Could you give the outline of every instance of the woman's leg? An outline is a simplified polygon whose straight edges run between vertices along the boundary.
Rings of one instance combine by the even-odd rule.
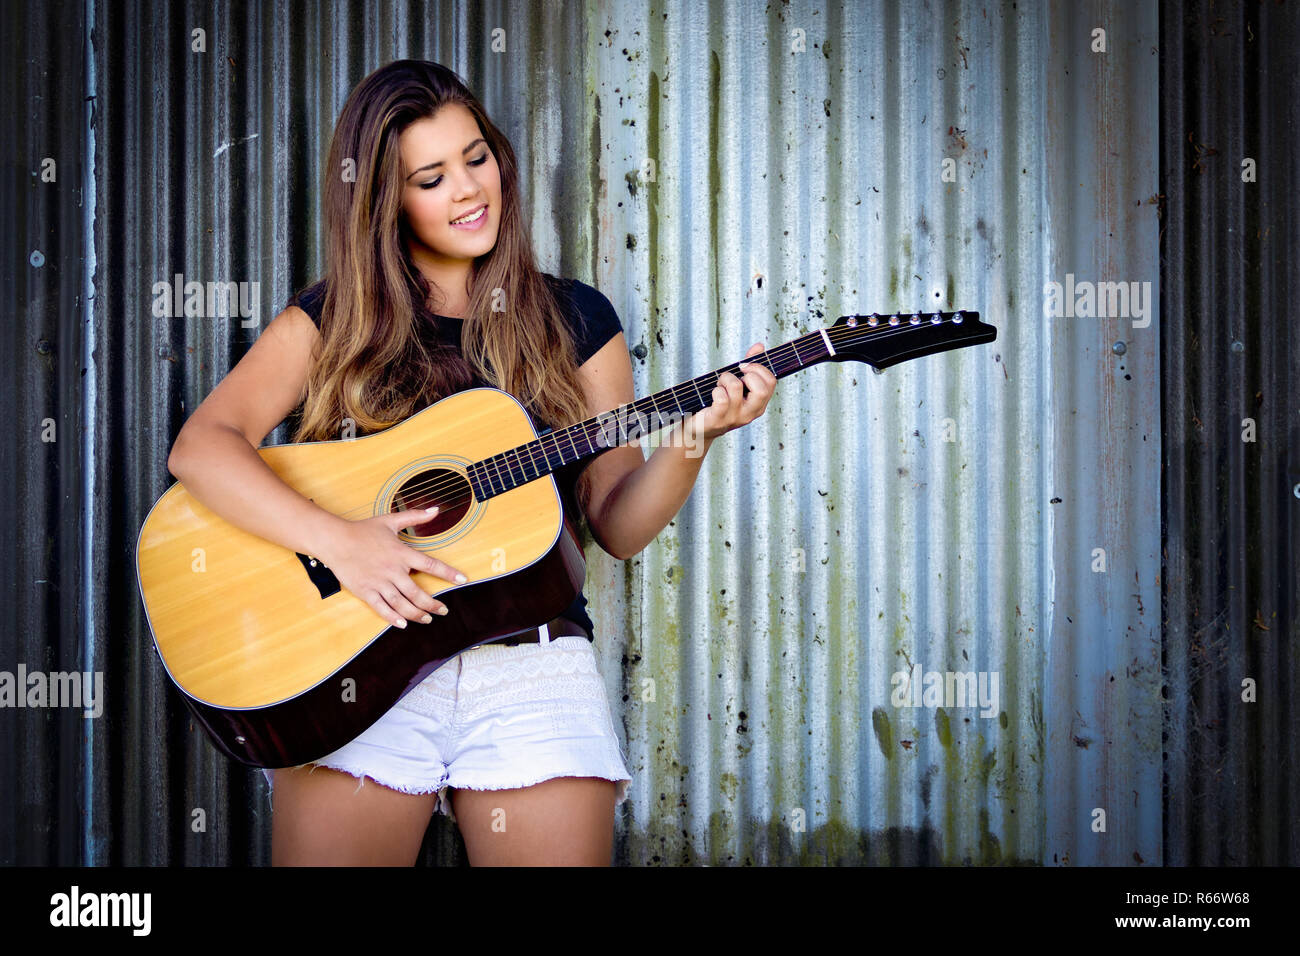
[[[590,777],[556,777],[525,788],[495,790],[449,789],[448,795],[472,866],[496,865],[523,866],[563,865],[572,866],[608,866],[611,862],[616,794],[615,781]]]
[[[326,766],[308,766],[274,770],[274,786],[272,832],[272,865],[410,866],[415,863],[436,802],[437,793],[407,794]]]

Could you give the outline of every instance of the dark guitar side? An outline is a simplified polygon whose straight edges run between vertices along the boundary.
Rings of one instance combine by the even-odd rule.
[[[375,723],[398,701],[447,660],[470,647],[521,629],[518,621],[548,621],[564,612],[580,591],[585,575],[585,557],[568,516],[554,545],[541,559],[504,577],[470,584],[439,595],[450,611],[427,624],[412,620],[405,629],[391,626],[327,680],[290,699],[265,708],[222,709],[197,701],[182,692],[184,700],[224,753],[251,767],[278,768],[300,765],[325,756]],[[344,679],[355,680],[355,701],[341,704]],[[393,675],[412,675],[405,687],[393,695]]]

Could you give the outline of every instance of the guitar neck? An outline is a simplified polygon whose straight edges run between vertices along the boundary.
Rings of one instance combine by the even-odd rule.
[[[635,441],[710,406],[713,392],[724,371],[740,377],[739,364],[765,365],[778,379],[826,361],[860,360],[880,369],[913,358],[994,340],[997,330],[980,322],[978,312],[841,316],[833,326],[808,333],[762,353],[722,367],[562,429],[548,431],[535,440],[474,463],[468,470],[475,497],[483,501],[614,447]]]
[[[823,329],[802,336],[739,362],[734,362],[562,429],[548,431],[537,439],[475,463],[468,469],[476,498],[485,500],[617,446],[626,444],[670,426],[712,404],[712,394],[724,371],[740,377],[739,364],[764,365],[779,379],[830,359],[833,354]]]

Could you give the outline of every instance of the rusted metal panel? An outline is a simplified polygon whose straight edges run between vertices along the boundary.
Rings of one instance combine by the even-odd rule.
[[[1300,245],[1293,198],[1300,185],[1293,148],[1300,104],[1293,54],[1300,31],[1295,11],[1273,5],[1194,2],[1162,6],[1162,186],[1165,316],[1162,356],[1167,384],[1164,409],[1165,647],[1165,861],[1172,865],[1295,865],[1300,858],[1295,768],[1300,765],[1296,710],[1300,527],[1300,343],[1291,314],[1299,281],[1295,251]]]
[[[1229,720],[1228,664],[1196,663],[1205,623],[1230,612],[1235,633],[1255,620],[1244,596],[1225,604],[1216,535],[1193,520],[1218,508],[1219,467],[1182,450],[1160,483],[1161,398],[1176,395],[1173,447],[1200,435],[1219,370],[1192,346],[1222,334],[1220,274],[1243,301],[1294,266],[1275,262],[1247,283],[1231,252],[1290,248],[1249,236],[1286,206],[1280,175],[1243,207],[1213,198],[1164,250],[1177,269],[1173,307],[1157,282],[1161,204],[1156,145],[1170,157],[1185,130],[1156,124],[1160,83],[1187,86],[1187,104],[1264,131],[1275,112],[1229,84],[1203,92],[1184,64],[1238,76],[1256,61],[1217,58],[1199,6],[1185,23],[1166,6],[1163,40],[1153,4],[506,3],[224,7],[181,15],[167,4],[77,6],[94,41],[74,56],[30,23],[16,28],[44,58],[6,60],[12,87],[28,90],[6,125],[58,103],[57,137],[78,143],[84,206],[59,210],[59,280],[26,265],[5,293],[24,333],[4,399],[18,422],[56,403],[85,435],[57,452],[10,436],[26,510],[5,523],[20,580],[58,581],[64,601],[32,589],[5,613],[16,660],[104,671],[112,719],[77,723],[68,714],[4,716],[7,862],[268,862],[269,816],[262,776],[228,764],[195,729],[152,655],[128,557],[147,508],[170,481],[164,461],[179,426],[277,311],[323,265],[319,200],[327,138],[347,92],[375,66],[407,55],[434,58],[461,72],[515,144],[542,267],[592,282],[613,300],[627,333],[639,396],[739,358],[753,341],[776,345],[851,312],[971,307],[1000,329],[997,342],[871,373],[865,366],[824,365],[783,380],[765,417],[714,444],[688,503],[653,545],[625,563],[588,544],[588,585],[601,663],[635,780],[618,819],[616,860],[627,863],[1160,863],[1215,858],[1197,802],[1172,795],[1161,827],[1161,753],[1172,784],[1274,820],[1238,832],[1217,859],[1266,859],[1269,839],[1294,849],[1294,835],[1276,826],[1291,797],[1258,798],[1247,784],[1204,784],[1230,746],[1197,720]],[[1249,524],[1237,524],[1233,594],[1282,595],[1256,633],[1294,636],[1294,514],[1257,489],[1300,482],[1279,456],[1254,480]],[[155,318],[153,283],[185,279],[259,283],[260,321]],[[1046,289],[1150,282],[1146,315],[1045,315]],[[1160,674],[1161,509],[1179,549],[1168,617],[1181,630]],[[971,674],[985,702],[913,701],[902,676]],[[1270,326],[1244,325],[1239,335],[1262,384],[1296,348]],[[427,836],[425,863],[464,862],[455,830],[440,818]],[[1242,659],[1268,681],[1295,672],[1289,650],[1279,643]],[[34,191],[11,204],[29,236],[56,220]],[[1275,754],[1275,739],[1234,722],[1233,739]],[[1279,62],[1288,30],[1269,20],[1268,62]],[[1194,177],[1194,142],[1162,174]],[[1245,533],[1261,522],[1270,530],[1257,550]],[[1178,58],[1158,54],[1177,33]]]

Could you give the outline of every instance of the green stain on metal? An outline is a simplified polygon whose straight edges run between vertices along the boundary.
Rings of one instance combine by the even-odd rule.
[[[646,253],[649,266],[650,301],[647,311],[648,341],[656,342],[659,334],[659,320],[657,278],[660,268],[658,260],[658,210],[657,206],[660,146],[660,77],[653,69],[650,73],[646,123],[647,148],[654,180],[645,184],[644,193],[647,211],[648,248]]]
[[[724,796],[729,800],[734,801],[737,795],[739,782],[737,777],[733,774],[728,772],[720,775],[719,782]]]
[[[936,709],[935,716],[935,725],[936,731],[940,744],[947,750],[951,751],[953,743],[953,739],[951,731],[950,719],[945,709],[941,707]]]
[[[589,274],[595,279],[599,274],[598,245],[592,237],[598,235],[600,226],[599,208],[605,204],[608,198],[605,193],[605,183],[600,174],[598,163],[592,162],[589,172],[591,195],[593,199],[590,222],[590,233],[586,240],[588,247],[585,251],[590,260]],[[601,154],[602,135],[601,130],[601,103],[598,95],[594,95],[594,116],[592,121],[589,148],[591,156],[598,158]]]
[[[1000,712],[998,718],[1000,727],[1005,730],[1008,726],[1008,716],[1005,710]]]
[[[947,303],[949,310],[954,310],[958,308],[955,304],[955,277],[950,273],[947,278],[946,294],[947,298]]]
[[[1035,733],[1035,748],[1031,758],[1036,761],[1040,769],[1045,767],[1045,749],[1042,704],[1041,700],[1035,692],[1030,691],[1030,701],[1029,718],[1031,726]]]
[[[715,595],[713,604],[714,608],[714,618],[715,622],[724,627],[730,628],[735,624],[733,613],[734,605],[725,595]]]
[[[1001,865],[1003,862],[1000,842],[997,836],[989,830],[989,813],[986,807],[979,810],[979,824],[980,828],[978,865]]]
[[[710,50],[710,102],[711,106],[709,128],[709,174],[712,200],[709,205],[712,285],[715,297],[715,348],[720,348],[720,335],[723,318],[721,299],[722,282],[718,274],[718,264],[722,260],[719,248],[722,181],[720,162],[721,151],[719,142],[722,123],[720,95],[721,77],[720,60],[716,51]]]
[[[892,760],[892,734],[888,716],[882,707],[875,707],[872,713],[873,730],[879,747],[883,755],[888,759]]]
[[[981,782],[984,788],[987,788],[990,776],[997,762],[996,753],[996,747],[986,753],[982,759],[980,767],[980,772]],[[984,743],[984,739],[981,734],[980,738],[981,750]]]
[[[897,301],[897,294],[899,278],[899,274],[896,267],[891,267],[890,271],[889,288],[890,305]]]
[[[676,615],[672,613],[664,613],[659,619],[659,629],[655,635],[662,649],[666,651],[670,650],[675,654],[680,653],[680,635]]]

